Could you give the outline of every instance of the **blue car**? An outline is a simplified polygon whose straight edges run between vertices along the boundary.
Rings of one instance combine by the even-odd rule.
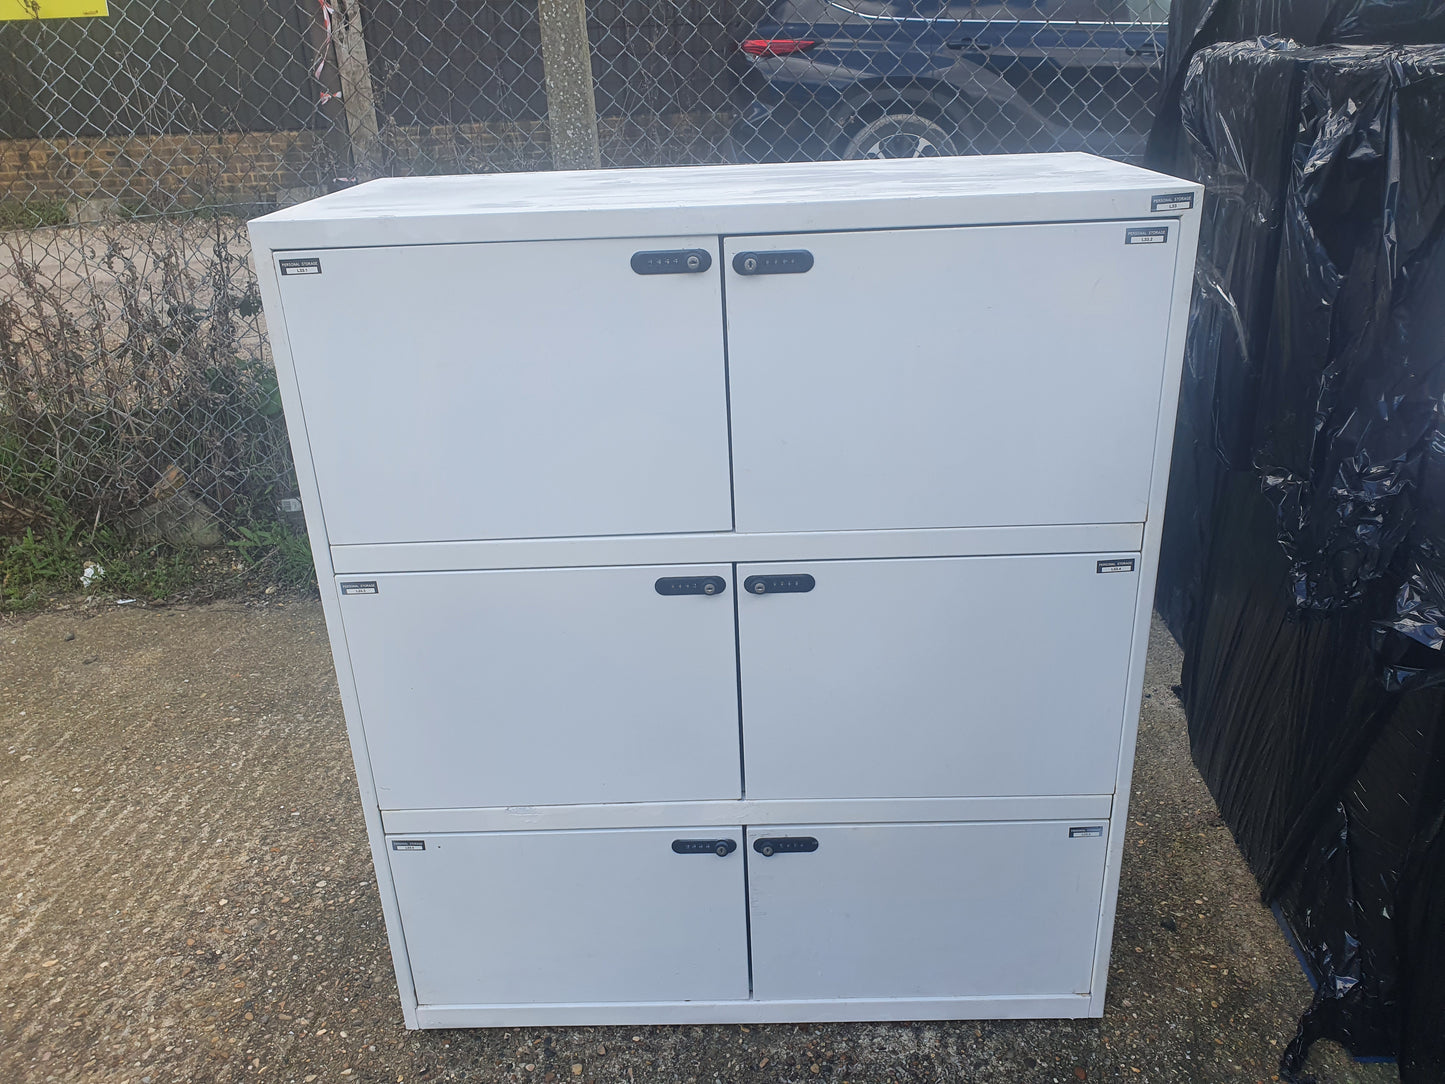
[[[776,0],[743,41],[734,62],[738,113],[731,133],[739,157],[754,160],[903,157],[1023,151],[1080,150],[1126,158],[1141,156],[1152,116],[1166,37],[1167,0],[1013,0],[1007,3],[961,3],[956,0]]]

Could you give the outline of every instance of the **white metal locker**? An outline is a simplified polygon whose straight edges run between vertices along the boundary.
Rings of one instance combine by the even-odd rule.
[[[388,848],[419,1004],[510,1004],[742,999],[748,997],[748,966],[741,828],[481,833],[388,838]],[[734,849],[721,857],[712,846],[729,841]],[[679,840],[695,847],[684,854],[673,849]]]
[[[963,997],[982,994],[1029,996],[1077,993],[1089,991],[1108,832],[1104,822],[822,825],[749,827],[749,887],[754,994],[763,999]]]
[[[715,236],[526,243],[375,247],[277,254],[286,330],[294,350],[309,361],[296,371],[330,543],[336,544],[717,530],[732,527],[719,271],[682,275],[634,275],[628,263],[638,249],[717,249]]]
[[[376,180],[262,217],[250,232],[407,1026],[436,1027],[1100,1016],[1103,1011],[1139,700],[1202,188],[1117,162],[1066,154]]]
[[[1110,793],[1115,785],[1139,577],[1136,554],[1055,555],[739,565],[739,641],[747,794],[759,798],[895,797]],[[813,581],[806,591],[788,590],[801,575]]]
[[[341,610],[380,807],[395,809],[738,798],[740,774],[731,568],[724,565],[426,573],[339,578]],[[659,594],[657,584],[704,582],[715,583],[715,594]]]
[[[1097,222],[726,238],[727,316],[736,518],[738,531],[806,531],[1142,521],[1146,517],[1162,369],[1159,347],[1167,328],[1178,228],[1143,222]],[[743,275],[732,266],[740,252],[806,249],[814,261],[806,274]]]

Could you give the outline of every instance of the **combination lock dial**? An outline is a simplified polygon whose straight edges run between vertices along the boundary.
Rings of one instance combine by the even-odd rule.
[[[800,250],[752,251],[739,252],[733,257],[732,266],[737,274],[746,276],[806,273],[813,267],[814,257],[810,251]]]

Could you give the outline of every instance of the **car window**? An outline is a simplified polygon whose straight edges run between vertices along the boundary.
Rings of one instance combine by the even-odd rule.
[[[865,15],[888,18],[957,19],[988,20],[996,19],[1078,21],[1167,21],[1168,0],[831,0],[836,6]]]
[[[1043,19],[1043,10],[1050,6],[1057,6],[1058,0],[1040,0],[1036,4],[1026,0],[1013,0],[1009,3],[984,1],[960,4],[957,0],[831,0],[835,5],[861,14],[889,18],[991,18],[1003,15],[1013,18]]]

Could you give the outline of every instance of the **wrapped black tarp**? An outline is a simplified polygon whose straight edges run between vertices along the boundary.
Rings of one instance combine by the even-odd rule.
[[[1333,44],[1428,44],[1445,42],[1445,0],[1174,0],[1169,6],[1169,28],[1156,119],[1149,141],[1149,156],[1156,165],[1175,161],[1183,151],[1180,105],[1191,61],[1199,51],[1213,44],[1250,41],[1272,35],[1304,45]]]
[[[1278,907],[1319,985],[1281,1069],[1297,1073],[1314,1038],[1334,1038],[1359,1056],[1398,1056],[1405,1082],[1445,1079],[1445,613],[1445,47],[1307,47],[1274,38],[1202,48],[1190,61],[1178,95],[1183,157],[1165,166],[1206,184],[1205,211],[1161,564],[1159,604],[1185,648],[1183,695],[1194,757],[1269,902]]]
[[[1251,465],[1259,376],[1272,310],[1274,276],[1281,236],[1281,212],[1290,164],[1290,141],[1281,134],[1294,131],[1298,109],[1299,49],[1283,41],[1268,49],[1253,45],[1212,51],[1209,58],[1209,94],[1197,93],[1204,80],[1196,79],[1183,103],[1192,136],[1183,161],[1172,163],[1169,172],[1195,177],[1207,183],[1169,487],[1170,501],[1164,524],[1156,607],[1180,643],[1198,604],[1204,552],[1216,490],[1229,470],[1247,469]]]

